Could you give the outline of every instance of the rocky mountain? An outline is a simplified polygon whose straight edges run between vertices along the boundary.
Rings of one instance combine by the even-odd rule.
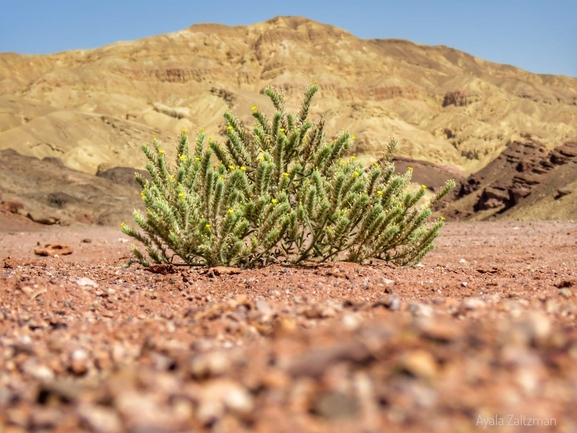
[[[399,138],[398,156],[437,164],[441,169],[466,176],[482,169],[515,142],[538,142],[546,153],[577,138],[577,78],[532,74],[515,67],[489,62],[444,46],[426,46],[402,40],[362,40],[343,30],[299,17],[279,17],[255,25],[234,27],[212,24],[195,25],[181,31],[130,42],[120,42],[92,50],[76,50],[41,56],[0,53],[0,150],[10,148],[28,157],[59,159],[67,168],[91,174],[118,166],[142,168],[145,161],[139,146],[156,133],[171,154],[178,132],[184,127],[194,132],[201,127],[214,136],[218,136],[224,110],[230,110],[251,125],[250,106],[272,107],[262,89],[271,84],[284,91],[290,104],[298,106],[302,92],[315,79],[322,90],[313,102],[312,113],[326,118],[329,134],[345,128],[357,135],[354,153],[367,164],[379,158],[391,135]]]

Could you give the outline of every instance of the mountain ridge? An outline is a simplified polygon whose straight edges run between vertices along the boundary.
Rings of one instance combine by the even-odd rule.
[[[326,116],[328,131],[334,133],[343,126],[359,136],[354,152],[367,163],[376,159],[391,135],[399,137],[399,155],[454,166],[466,173],[477,171],[494,159],[512,142],[529,134],[551,150],[577,135],[577,79],[564,76],[534,74],[509,65],[493,63],[445,46],[430,46],[397,39],[360,39],[342,29],[299,17],[277,17],[261,23],[231,27],[219,24],[197,24],[176,32],[130,41],[121,41],[91,50],[75,50],[40,56],[0,53],[0,148],[14,148],[29,156],[61,158],[67,167],[95,174],[100,163],[112,164],[121,159],[124,165],[142,168],[144,161],[136,156],[139,145],[153,134],[163,133],[168,148],[182,128],[196,129],[201,126],[217,136],[222,113],[228,108],[250,123],[250,106],[266,104],[262,91],[267,85],[276,85],[287,94],[288,103],[296,105],[303,90],[314,79],[322,89],[313,106],[314,113]],[[69,124],[81,124],[86,128],[70,128]],[[114,137],[119,129],[123,138]],[[95,125],[94,116],[102,120]],[[104,119],[113,119],[112,126]]]

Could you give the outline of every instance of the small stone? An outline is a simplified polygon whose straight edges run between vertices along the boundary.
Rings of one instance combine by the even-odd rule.
[[[87,288],[97,288],[98,286],[98,284],[94,281],[92,279],[85,277],[79,278],[76,282],[79,286]]]
[[[467,287],[468,285],[468,283],[466,282],[462,282],[461,285],[463,287]]]
[[[483,308],[486,304],[485,303],[482,299],[473,297],[471,298],[466,298],[461,301],[459,308],[460,312],[464,313],[464,312],[476,310]]]
[[[53,257],[63,255],[67,255],[72,254],[73,250],[69,245],[63,244],[45,244],[43,247],[39,246],[34,249],[34,254],[41,256],[49,256]]]
[[[320,416],[327,419],[332,420],[347,418],[352,418],[356,416],[359,409],[356,399],[353,397],[338,391],[330,391],[325,393],[319,398],[314,407],[313,411]]]
[[[401,307],[401,302],[397,295],[395,294],[391,294],[373,304],[373,307],[382,306],[383,306],[390,310],[395,311],[399,310]]]
[[[80,241],[83,243],[92,243],[92,239],[88,238],[85,238]]]
[[[115,433],[120,432],[123,430],[121,421],[117,413],[112,409],[102,406],[85,405],[80,407],[78,411],[81,419],[89,427],[91,431],[98,433]]]
[[[265,315],[270,315],[274,312],[272,308],[267,302],[262,299],[258,299],[255,303],[255,309]]]
[[[360,324],[360,321],[356,314],[354,314],[350,313],[343,316],[341,320],[342,323],[344,328],[350,331],[353,331],[359,328]]]
[[[72,352],[70,359],[70,371],[76,375],[80,376],[85,374],[88,370],[88,355],[86,351],[82,349],[77,349]]]
[[[190,367],[192,376],[198,379],[203,379],[222,375],[231,369],[231,360],[224,352],[216,351],[214,352],[198,355],[192,359]]]
[[[434,312],[433,306],[427,304],[416,302],[411,302],[409,305],[409,311],[414,318],[427,318],[432,316]]]
[[[558,295],[567,299],[572,297],[573,295],[572,291],[570,289],[566,288],[562,288],[558,290]]]
[[[399,364],[400,370],[414,376],[428,379],[432,378],[436,375],[438,367],[435,359],[432,354],[424,350],[414,350],[404,354],[401,358]]]

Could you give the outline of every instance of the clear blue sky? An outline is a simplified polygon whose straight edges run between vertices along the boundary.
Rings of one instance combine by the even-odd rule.
[[[278,15],[298,15],[342,28],[361,38],[399,38],[430,45],[447,45],[487,60],[514,65],[535,73],[562,74],[577,77],[577,0],[359,0],[347,1],[283,0],[188,0],[0,0],[0,53],[9,51],[25,54],[41,54],[81,48],[94,48],[120,40],[130,40],[179,30],[196,23],[215,22],[230,25],[243,25],[263,21]]]

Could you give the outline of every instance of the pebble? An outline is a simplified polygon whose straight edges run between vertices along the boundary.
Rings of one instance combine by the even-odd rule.
[[[76,282],[79,286],[87,288],[96,288],[99,286],[98,285],[95,281],[91,279],[86,277],[79,278]]]
[[[428,318],[432,316],[434,312],[434,308],[430,305],[418,302],[410,302],[409,305],[409,311],[414,318]]]
[[[355,398],[339,391],[329,391],[320,396],[313,408],[314,413],[324,418],[331,420],[351,418],[355,417],[359,409],[357,401]]]
[[[436,361],[432,354],[424,350],[419,350],[408,351],[401,358],[399,364],[400,369],[414,376],[429,379],[435,377],[438,369]]]
[[[463,313],[469,311],[477,310],[478,309],[482,308],[486,305],[485,303],[482,299],[473,297],[471,298],[466,298],[462,300],[459,307],[459,311]]]
[[[78,410],[81,419],[86,423],[90,430],[96,433],[119,433],[123,430],[121,421],[117,413],[111,409],[103,406],[83,405]]]

